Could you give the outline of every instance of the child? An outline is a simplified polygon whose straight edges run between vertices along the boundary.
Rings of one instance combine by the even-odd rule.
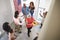
[[[15,24],[15,31],[21,33],[22,25],[23,24],[20,20],[19,13],[20,12],[16,11],[14,16],[13,19],[13,20]]]
[[[24,17],[27,18],[27,16],[29,13],[29,9],[24,2],[22,9],[22,12]]]
[[[15,38],[14,34],[13,29],[12,30],[8,22],[5,22],[3,25],[3,30],[8,33],[9,39],[7,40],[15,40]]]
[[[28,34],[27,34],[29,38],[30,36],[31,29],[33,26],[32,21],[33,23],[34,19],[35,18],[28,16],[26,19],[26,26],[28,30]]]

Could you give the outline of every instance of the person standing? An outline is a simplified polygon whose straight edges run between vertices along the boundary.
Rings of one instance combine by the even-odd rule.
[[[20,12],[16,11],[14,17],[13,16],[13,21],[15,25],[15,31],[21,33],[22,25],[24,23],[20,21],[19,13]]]
[[[24,17],[27,18],[27,16],[29,13],[29,9],[24,2],[22,9],[22,12]]]
[[[32,18],[33,17],[34,9],[35,9],[34,2],[30,2],[30,6],[29,7]]]
[[[26,18],[26,26],[28,31],[27,35],[29,36],[27,37],[30,37],[30,33],[33,26],[33,24],[32,24],[34,20],[34,18],[29,16]]]
[[[42,16],[41,27],[39,28],[42,28],[44,21],[48,12],[46,11],[44,11],[43,13],[43,17],[40,13],[41,18]]]

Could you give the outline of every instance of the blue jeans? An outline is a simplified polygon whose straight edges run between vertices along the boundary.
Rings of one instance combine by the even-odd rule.
[[[34,11],[30,10],[31,15],[33,18],[33,15]]]

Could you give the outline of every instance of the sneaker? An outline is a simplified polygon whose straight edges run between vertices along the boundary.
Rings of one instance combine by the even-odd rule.
[[[17,33],[23,33],[21,31]]]

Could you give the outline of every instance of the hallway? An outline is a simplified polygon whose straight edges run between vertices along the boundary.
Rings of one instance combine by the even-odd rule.
[[[43,1],[42,0],[35,0],[35,1],[33,0],[35,4],[35,7],[36,8],[34,13],[34,15],[33,14],[35,20],[40,23],[32,27],[31,32],[30,32],[30,37],[27,36],[27,28],[26,28],[26,25],[25,25],[26,23],[24,22],[23,18],[21,17],[22,22],[24,22],[23,26],[22,26],[22,30],[21,31],[22,31],[22,33],[17,33],[17,32],[14,33],[18,36],[16,38],[15,40],[33,40],[37,36],[38,36],[38,40],[60,40],[60,0],[43,0]],[[2,29],[2,26],[4,22],[9,22],[9,24],[11,26],[11,28],[13,28],[14,29],[15,27],[14,23],[13,23],[13,17],[15,12],[15,9],[14,9],[14,3],[13,3],[13,0],[0,0],[0,40],[8,40],[9,37],[8,37],[8,34],[6,32],[4,32],[4,30]],[[43,10],[46,8],[46,10],[44,10],[48,12],[47,15],[44,21],[42,29],[40,28],[41,27],[41,24],[40,24],[43,18],[41,17],[41,15],[43,16]],[[25,0],[24,2],[21,3],[24,3],[25,2],[28,7],[29,4],[27,3],[28,1],[26,2]],[[48,4],[46,5],[46,4]],[[20,14],[21,15],[21,13]],[[40,15],[40,14],[42,14]],[[23,4],[22,4],[23,5]],[[20,22],[20,21],[19,22]]]
[[[16,40],[32,40],[37,36],[36,32],[37,34],[40,30],[40,27],[39,29],[40,25],[38,25],[32,28],[31,30],[30,37],[27,36],[27,29],[24,24],[22,28],[22,33],[16,33],[17,37]],[[0,40],[7,40],[8,38],[7,34],[5,33],[1,39]],[[14,28],[14,25],[13,22],[11,26]]]

